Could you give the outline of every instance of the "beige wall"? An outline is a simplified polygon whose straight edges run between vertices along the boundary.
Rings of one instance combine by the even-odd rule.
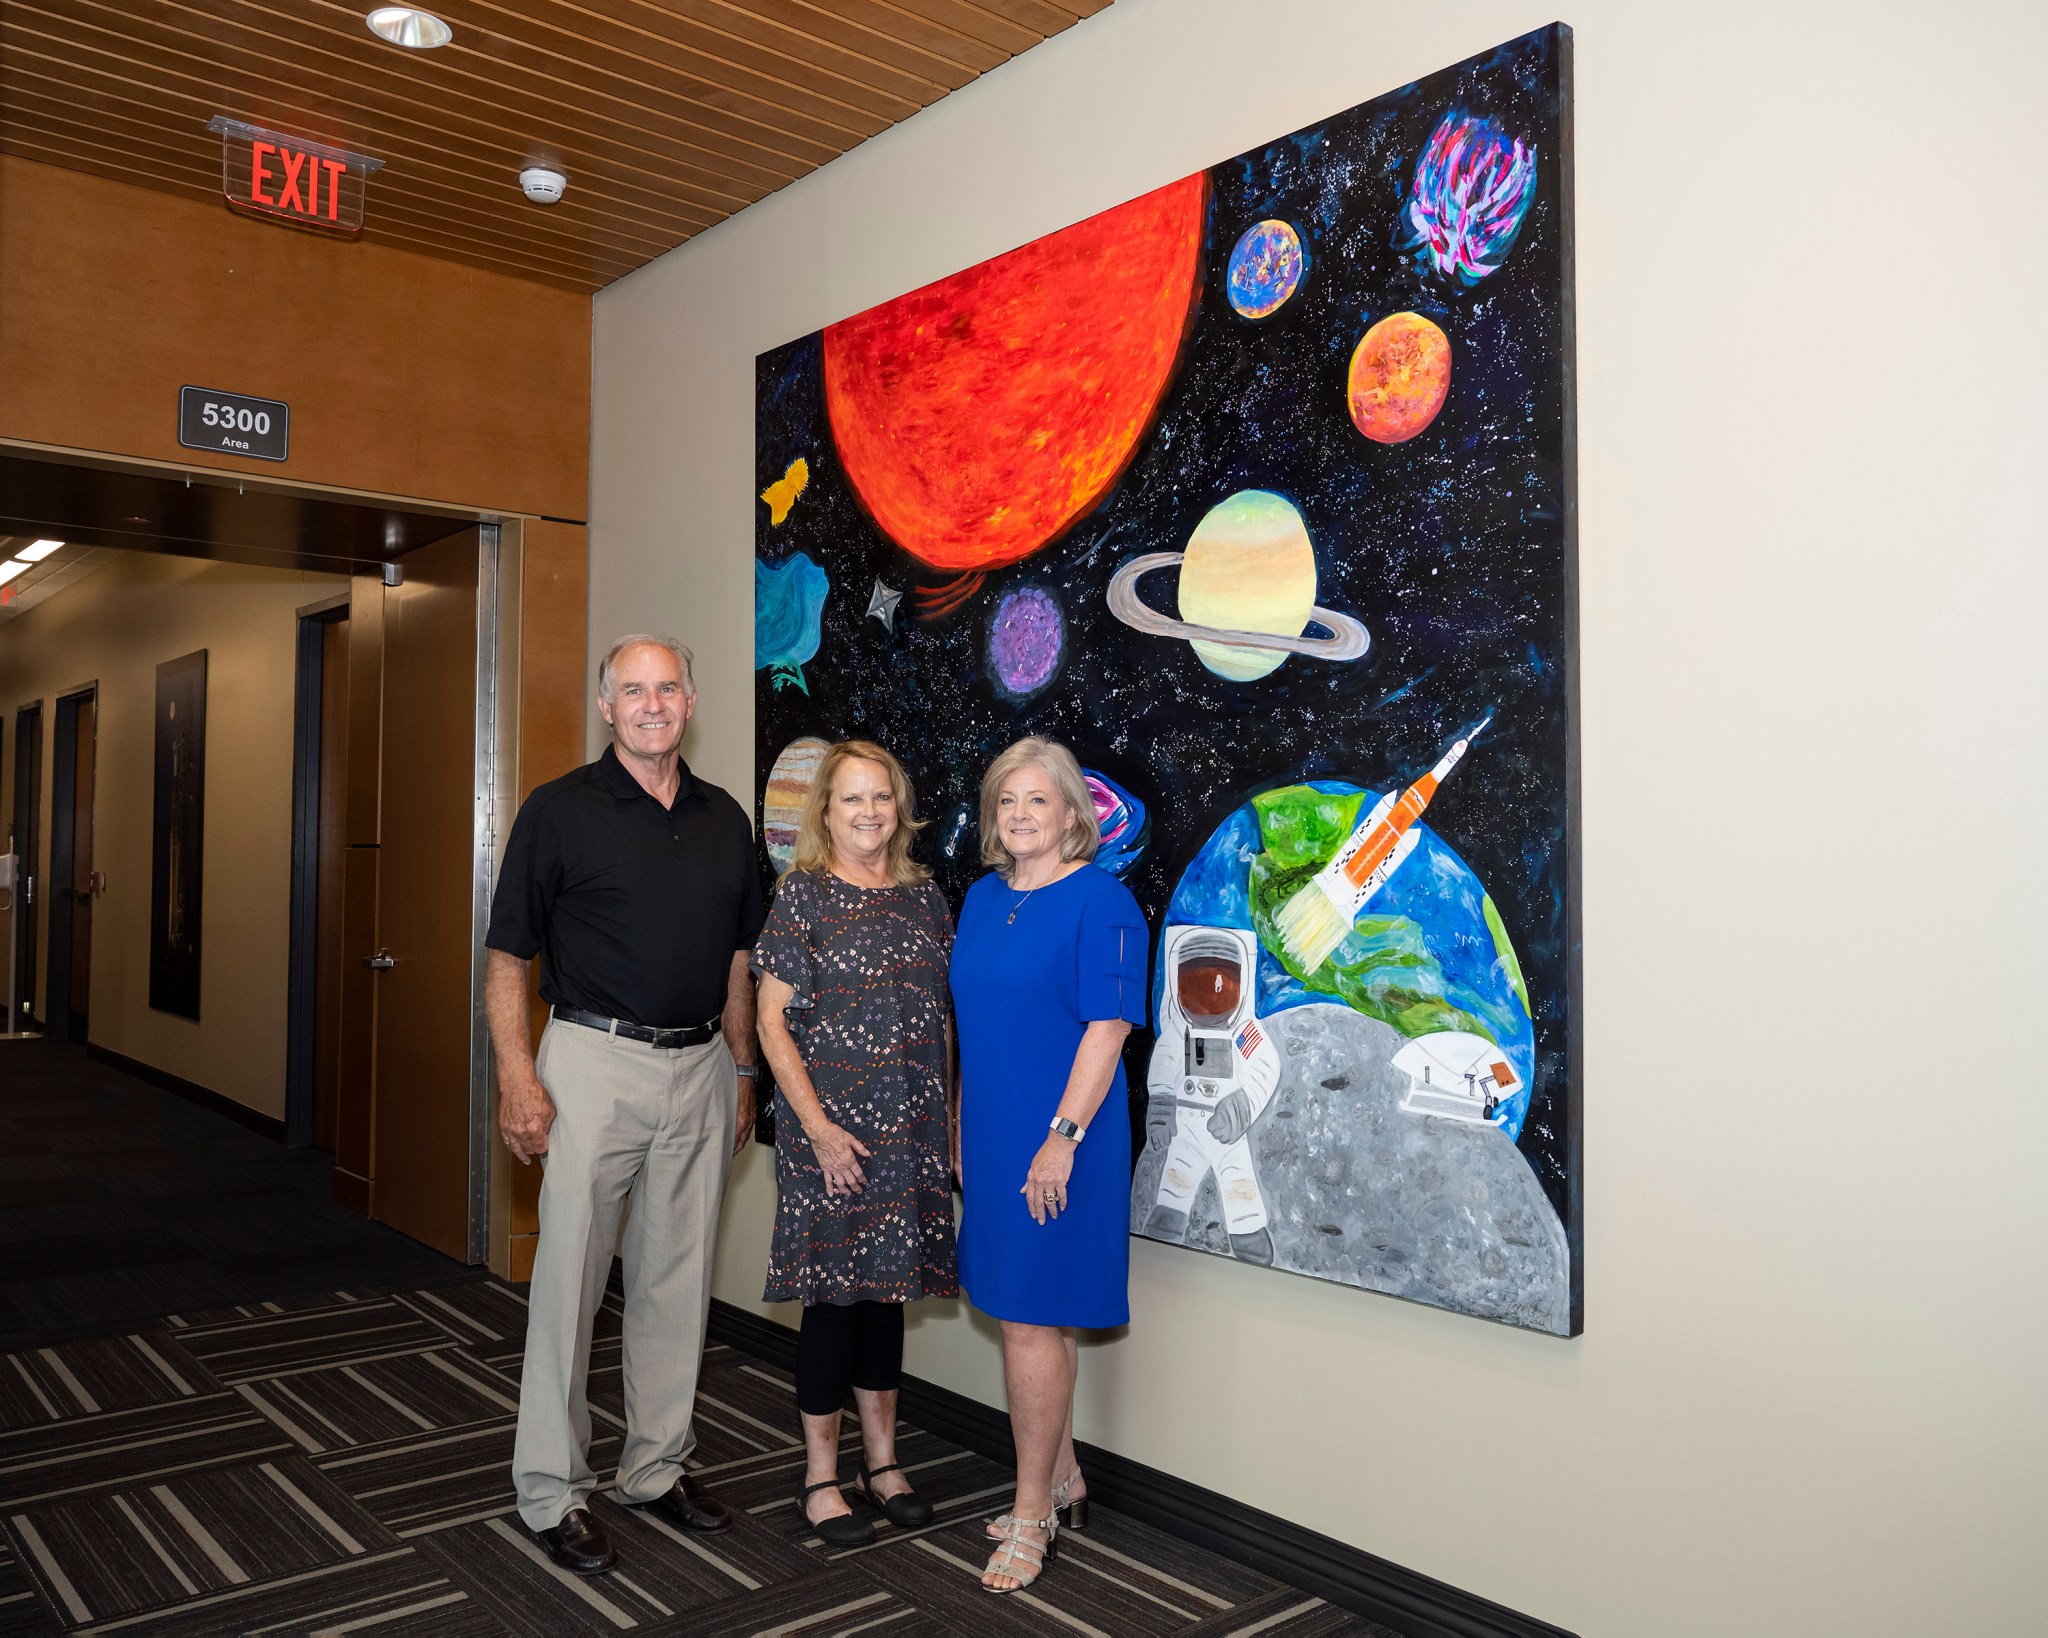
[[[1687,9],[1591,0],[1566,15],[1577,31],[1586,910],[1586,1335],[1564,1342],[1136,1241],[1131,1329],[1084,1356],[1082,1436],[1585,1634],[2019,1632],[2037,1627],[2044,1322],[2040,989],[2048,649],[2037,628],[2048,580],[2036,488],[2047,421],[2042,212],[2028,207],[2045,15],[2034,5],[1736,4]],[[702,710],[688,752],[707,776],[751,792],[752,363],[756,353],[1552,20],[1549,8],[1502,0],[1401,7],[1348,0],[1126,0],[607,290],[596,303],[591,632],[670,624],[698,645]],[[909,1368],[994,1403],[1002,1390],[989,1330],[949,1304],[922,1305]],[[773,1203],[769,1156],[747,1155],[727,1212],[717,1291],[742,1305],[758,1297]]]
[[[38,879],[47,881],[55,694],[92,681],[99,690],[93,863],[108,879],[94,912],[89,1034],[91,1042],[186,1079],[270,1116],[283,1117],[291,854],[296,610],[346,590],[346,581],[300,573],[123,552],[103,568],[0,628],[0,704],[9,719],[4,814],[12,816],[13,714],[21,704],[44,700],[43,858]],[[201,648],[208,651],[200,1021],[195,1022],[148,1008],[155,667]]]

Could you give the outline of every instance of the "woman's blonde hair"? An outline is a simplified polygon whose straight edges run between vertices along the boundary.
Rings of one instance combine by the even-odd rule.
[[[910,857],[911,842],[926,822],[915,817],[915,797],[907,775],[895,757],[879,744],[861,740],[835,742],[825,753],[804,804],[797,831],[790,870],[826,874],[833,868],[835,852],[825,818],[836,773],[847,761],[862,760],[874,763],[886,772],[895,801],[898,823],[887,847],[887,865],[896,884],[915,887],[929,879],[932,871]]]
[[[1100,846],[1100,830],[1093,799],[1077,760],[1069,749],[1048,738],[1033,736],[1017,741],[1001,753],[990,766],[982,782],[980,796],[981,858],[1008,880],[1014,874],[1015,860],[999,838],[998,805],[1002,786],[1014,773],[1027,766],[1036,766],[1047,775],[1061,799],[1074,815],[1074,822],[1061,838],[1060,854],[1063,860],[1093,860]]]

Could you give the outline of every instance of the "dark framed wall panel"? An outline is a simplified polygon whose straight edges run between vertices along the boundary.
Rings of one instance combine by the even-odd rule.
[[[152,862],[149,1007],[197,1021],[200,1017],[206,682],[207,652],[200,650],[157,666],[154,735],[155,758]]]

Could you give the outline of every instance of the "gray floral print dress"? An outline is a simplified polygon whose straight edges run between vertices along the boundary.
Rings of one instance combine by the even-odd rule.
[[[777,1210],[764,1301],[842,1304],[863,1300],[896,1302],[958,1294],[946,1108],[951,916],[937,886],[862,888],[829,873],[791,872],[782,878],[752,960],[753,970],[774,975],[796,992],[784,1013],[827,1116],[869,1148],[863,1189],[853,1195],[828,1196],[812,1146],[780,1092],[776,1097]]]

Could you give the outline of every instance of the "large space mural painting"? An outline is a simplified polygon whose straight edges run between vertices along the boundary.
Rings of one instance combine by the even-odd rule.
[[[930,824],[919,845],[955,904],[978,872],[977,783],[993,754],[1028,731],[1064,740],[1082,759],[1104,840],[1099,862],[1129,884],[1154,924],[1152,1032],[1132,1037],[1134,1234],[1564,1336],[1581,1330],[1568,30],[1555,25],[763,355],[757,364],[757,722],[764,857],[780,868],[825,744],[852,734],[885,742],[906,762]]]

